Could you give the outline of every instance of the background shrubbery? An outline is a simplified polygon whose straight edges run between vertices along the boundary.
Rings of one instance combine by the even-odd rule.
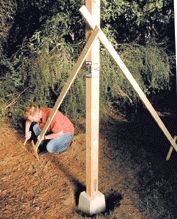
[[[0,116],[11,114],[13,124],[20,126],[19,120],[23,117],[24,107],[31,103],[41,106],[48,106],[52,107],[62,88],[68,77],[69,73],[80,54],[85,43],[85,23],[78,11],[83,2],[74,1],[63,1],[59,0],[55,1],[44,0],[38,1],[28,1],[20,0],[15,2],[1,0],[1,11],[0,22],[3,26],[0,38],[0,51],[1,55],[0,66]],[[171,58],[174,52],[171,48],[173,47],[169,40],[172,35],[167,32],[162,38],[160,26],[165,30],[172,26],[173,18],[172,4],[165,1],[159,1],[159,5],[152,1],[151,3],[135,1],[132,3],[128,1],[115,1],[111,4],[107,1],[101,1],[102,13],[102,28],[112,42],[129,69],[144,91],[149,97],[164,90],[169,90],[170,86],[171,78],[173,79]],[[137,108],[139,101],[136,94],[129,83],[125,78],[106,50],[102,47],[101,52],[100,98],[101,109],[103,113],[105,108],[112,107],[126,114],[130,108]],[[83,67],[61,106],[62,111],[69,115],[74,120],[80,116],[85,114],[85,71]]]

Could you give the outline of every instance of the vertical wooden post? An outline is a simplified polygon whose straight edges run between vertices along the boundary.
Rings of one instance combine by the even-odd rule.
[[[175,0],[174,1],[174,18],[175,32],[175,48],[176,48],[175,52],[176,56],[175,55],[176,59],[176,100],[177,98],[177,1]]]
[[[99,80],[100,58],[100,43],[98,39],[96,39],[86,59],[86,63],[91,67],[86,77],[86,193],[91,197],[94,193],[98,191],[98,159],[99,137]],[[100,0],[86,0],[86,6],[94,18],[98,27],[100,26]],[[87,29],[86,36],[88,37],[93,30]]]
[[[100,44],[99,39],[96,39],[92,45],[92,47],[86,58],[86,62],[89,66],[88,71],[86,77],[86,192],[84,191],[80,194],[78,208],[82,211],[86,213],[91,215],[103,212],[106,207],[105,198],[103,194],[98,191],[98,176],[99,144],[99,91],[100,57]],[[96,22],[96,26],[100,27],[100,0],[86,0],[86,6]],[[87,37],[91,34],[92,30],[87,29],[86,33]]]

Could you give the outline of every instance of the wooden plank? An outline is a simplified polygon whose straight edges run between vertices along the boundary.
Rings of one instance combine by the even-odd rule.
[[[98,157],[99,151],[99,77],[100,55],[100,43],[99,39],[96,39],[92,46],[92,47],[86,59],[87,62],[90,63],[90,68],[86,78],[86,192],[91,198],[94,193],[98,191],[98,161],[99,155]],[[99,26],[100,16],[100,0],[86,0],[86,6],[89,11],[97,22],[97,26]],[[87,38],[91,34],[92,30],[87,25],[86,34]]]
[[[92,45],[96,39],[99,32],[99,28],[97,27],[95,27],[93,32],[89,38],[78,60],[74,66],[71,72],[67,82],[64,86],[52,110],[44,127],[41,132],[40,137],[43,138],[51,123],[56,113],[68,91],[75,79],[82,65],[92,46]],[[38,150],[38,148],[41,142],[41,140],[39,141],[37,141],[35,148],[35,153],[37,156]]]
[[[110,42],[107,38],[105,34],[100,30],[98,37],[100,41],[108,51],[114,60],[118,65],[127,79],[128,79],[131,84],[150,113],[164,134],[176,151],[177,151],[177,146],[174,140],[164,124],[151,104],[144,93],[141,89],[136,81],[118,54]],[[95,20],[94,20],[85,6],[80,7],[80,11],[83,16],[91,28],[94,29],[95,25]]]

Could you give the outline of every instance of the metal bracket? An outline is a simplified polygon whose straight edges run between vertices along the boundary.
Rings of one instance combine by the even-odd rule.
[[[98,77],[99,75],[99,63],[94,63],[91,61],[85,61],[86,76],[87,77],[91,78],[94,77]]]

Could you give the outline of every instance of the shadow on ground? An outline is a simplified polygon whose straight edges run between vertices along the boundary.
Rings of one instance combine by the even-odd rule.
[[[85,191],[86,188],[85,185],[82,184],[76,177],[72,175],[68,168],[67,168],[59,161],[57,157],[55,157],[55,155],[50,154],[50,160],[55,167],[56,165],[56,168],[60,169],[72,184],[74,188],[73,188],[74,190],[75,204],[77,207],[79,200],[79,196],[82,191]]]
[[[79,198],[79,196],[81,192],[86,190],[85,184],[84,186],[77,178],[72,175],[68,168],[65,167],[59,160],[55,155],[50,154],[50,160],[54,166],[55,166],[61,170],[72,184],[74,188],[75,205],[78,206]],[[122,200],[122,196],[116,191],[111,190],[108,194],[106,194],[105,198],[106,204],[106,208],[105,212],[102,213],[102,215],[108,215],[114,211],[114,209],[120,205],[120,201]],[[77,209],[78,214],[84,216],[90,216],[88,215],[83,213],[78,210]],[[94,217],[95,217],[95,215],[91,216]]]
[[[144,110],[135,120],[134,122],[120,121],[106,121],[101,125],[104,138],[109,142],[109,147],[105,146],[104,151],[105,154],[113,163],[118,162],[124,171],[129,170],[133,171],[136,177],[134,181],[127,176],[124,181],[124,187],[125,187],[138,194],[139,198],[135,205],[143,214],[149,218],[154,218],[158,219],[167,218],[177,218],[177,210],[176,212],[177,201],[176,197],[177,191],[177,153],[174,151],[170,160],[166,161],[165,159],[169,149],[170,144],[156,123],[151,117],[148,112]],[[177,132],[177,116],[173,115],[167,115],[160,118],[164,123],[173,137]]]

